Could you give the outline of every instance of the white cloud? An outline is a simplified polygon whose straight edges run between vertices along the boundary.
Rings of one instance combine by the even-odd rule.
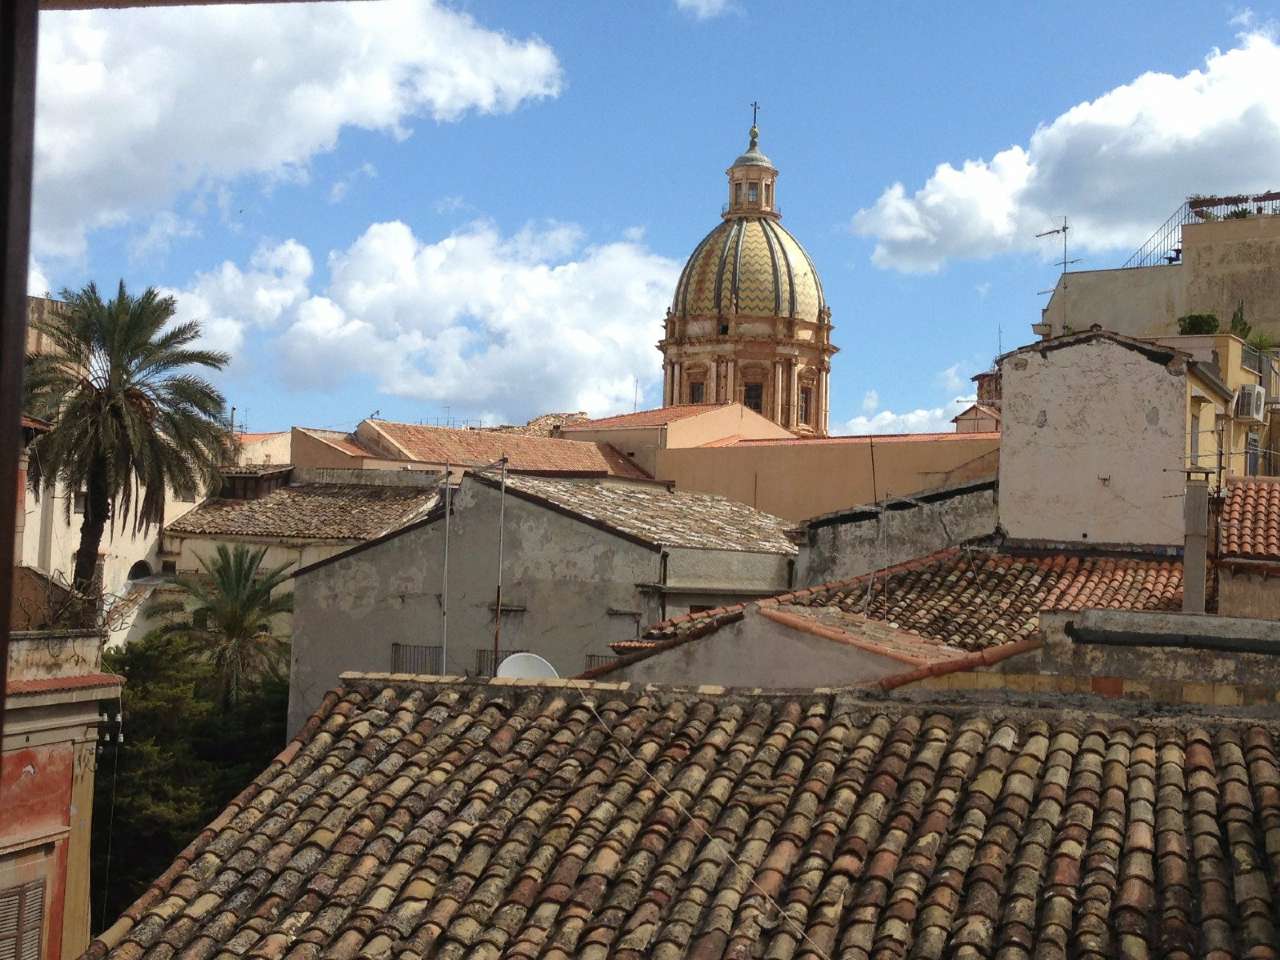
[[[345,197],[354,181],[361,178],[373,179],[377,177],[377,171],[375,166],[369,162],[365,162],[355,169],[332,183],[329,192],[329,203],[334,204],[341,202]]]
[[[480,25],[470,15],[423,0],[388,0],[377,3],[282,4],[45,13],[41,18],[35,176],[34,244],[39,255],[79,255],[89,231],[165,210],[179,193],[251,174],[270,179],[305,179],[311,157],[333,149],[344,127],[357,127],[406,138],[416,117],[451,122],[470,112],[507,113],[530,99],[557,96],[563,84],[560,65],[552,49],[538,38],[513,38]]]
[[[679,10],[699,20],[703,20],[713,18],[725,13],[732,8],[729,0],[676,0],[676,5]]]
[[[29,296],[44,296],[52,291],[49,278],[37,261],[33,259],[29,261],[27,292]]]
[[[992,286],[989,281],[976,284],[974,288],[980,300],[986,300],[989,295]]]
[[[152,218],[151,222],[145,232],[132,238],[129,243],[129,257],[135,261],[167,253],[175,240],[199,236],[199,229],[193,221],[178,216],[170,211],[162,211]]]
[[[953,394],[965,389],[970,381],[961,373],[962,363],[958,362],[938,373],[937,381],[944,391]]]
[[[862,403],[862,409],[865,414],[870,414],[875,412],[879,407],[879,396],[878,391],[874,389],[870,389],[865,394]]]
[[[246,327],[271,328],[309,295],[308,284],[313,271],[313,262],[308,250],[293,239],[276,245],[260,247],[250,260],[249,269],[243,270],[228,260],[211,271],[198,274],[192,284],[182,290],[165,289],[160,292],[176,296],[176,318],[180,320],[199,320],[203,327],[203,342],[206,347],[236,353],[244,347]]]
[[[180,315],[210,317],[213,341],[225,349],[240,350],[255,328],[274,328],[273,350],[282,376],[297,389],[330,388],[354,373],[370,376],[382,392],[451,406],[457,414],[517,421],[548,410],[581,409],[600,415],[630,409],[635,385],[655,396],[661,379],[660,357],[654,346],[680,265],[629,239],[590,246],[575,225],[550,223],[503,235],[489,222],[477,222],[434,242],[421,239],[403,222],[374,223],[348,247],[329,255],[329,282],[326,290],[310,290],[311,255],[294,241],[261,249],[244,271],[229,262],[201,276],[179,296]]]
[[[901,413],[886,410],[854,416],[844,425],[843,432],[852,435],[951,432],[955,429],[951,421],[965,406],[975,401],[973,396],[954,397],[951,403],[931,408],[921,408]],[[865,397],[863,408],[867,410]]]
[[[1051,226],[1054,217],[1070,216],[1072,251],[1091,253],[1138,247],[1190,193],[1235,193],[1273,188],[1280,158],[1280,56],[1280,47],[1267,29],[1243,35],[1235,49],[1210,52],[1203,67],[1180,76],[1150,72],[1091,101],[1081,103],[1034,131],[1025,145],[1013,145],[990,158],[940,164],[924,185],[910,194],[901,182],[889,186],[871,207],[859,211],[852,222],[856,232],[876,239],[873,261],[879,266],[910,272],[935,272],[950,258],[982,258],[1017,250],[1054,251],[1033,235]]]

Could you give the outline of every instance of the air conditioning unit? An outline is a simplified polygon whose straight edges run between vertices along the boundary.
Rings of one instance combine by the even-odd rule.
[[[1236,414],[1239,419],[1261,423],[1265,421],[1266,401],[1266,391],[1261,385],[1247,384],[1241,387],[1238,394]]]

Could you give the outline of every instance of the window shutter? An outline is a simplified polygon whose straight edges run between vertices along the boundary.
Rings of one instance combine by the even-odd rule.
[[[0,960],[41,960],[44,896],[44,879],[0,891]]]

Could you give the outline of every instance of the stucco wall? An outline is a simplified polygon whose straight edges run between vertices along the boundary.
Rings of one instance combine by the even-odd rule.
[[[1000,524],[1011,538],[1115,544],[1181,544],[1184,539],[1182,508],[1186,378],[1185,366],[1175,362],[1168,367],[1113,341],[1098,338],[1053,350],[1019,352],[1002,361],[1003,429],[999,473]]]
[[[563,676],[582,672],[587,654],[610,655],[609,641],[635,635],[636,612],[644,624],[661,619],[658,595],[641,592],[636,585],[660,580],[660,553],[510,495],[505,510],[502,650],[527,649],[546,657]],[[343,670],[389,670],[392,643],[435,645],[441,644],[441,580],[444,524],[437,522],[411,530],[296,577],[289,721],[291,731],[306,719]],[[448,672],[462,674],[475,671],[477,650],[493,648],[499,492],[480,483],[464,483],[456,496],[450,532]]]
[[[816,637],[749,613],[745,619],[706,636],[611,671],[604,679],[613,682],[630,681],[642,683],[682,684],[701,683],[745,687],[797,688],[861,683],[910,669],[907,665],[853,646]]]
[[[680,548],[668,548],[667,585],[678,587],[722,588],[728,587],[745,590],[771,590],[781,593],[790,588],[794,557],[789,555]]]
[[[986,479],[996,473],[1001,439],[999,434],[960,434],[948,433],[895,438],[841,438],[774,443],[769,442],[736,444],[732,446],[661,450],[658,455],[658,479],[674,481],[679,489],[697,490],[725,496],[789,520],[798,521],[888,497],[908,495],[970,480]],[[873,484],[872,456],[876,467]]]
[[[861,510],[811,523],[798,560],[798,584],[805,586],[854,577],[888,566],[904,562],[971,539],[993,533],[997,522],[996,492],[994,482],[966,487],[917,504],[901,502]]]
[[[1221,616],[1248,618],[1262,618],[1280,621],[1280,564],[1277,569],[1268,571],[1260,570],[1251,571],[1244,567],[1234,568],[1223,566],[1219,567],[1218,598],[1218,611]]]
[[[1244,303],[1247,318],[1256,332],[1263,332],[1280,341],[1280,215],[1184,225],[1182,229],[1182,263],[1138,268],[1072,272],[1061,278],[1041,318],[1051,324],[1053,336],[1063,333],[1065,324],[1080,332],[1096,322],[1109,330],[1134,336],[1163,336],[1177,333],[1176,318],[1189,313],[1216,313],[1224,330],[1238,304]]]
[[[287,464],[291,462],[291,431],[284,431],[263,436],[250,440],[242,440],[240,449],[237,454],[236,462],[240,464]]]

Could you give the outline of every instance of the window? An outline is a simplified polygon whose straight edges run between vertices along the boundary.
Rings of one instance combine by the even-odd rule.
[[[759,196],[759,185],[755,182],[748,183],[748,201],[752,203],[758,202]]]
[[[87,495],[85,491],[77,491],[73,496],[73,512],[78,515],[84,515],[86,508]]]
[[[744,395],[743,402],[746,407],[758,413],[762,413],[763,409],[763,383],[748,383],[744,385]]]
[[[704,402],[704,397],[705,385],[701,382],[692,382],[689,386],[689,402],[692,404],[700,404]]]
[[[734,198],[735,204],[741,204],[742,201],[743,185],[740,181],[734,184]]]
[[[1255,476],[1259,474],[1260,462],[1260,439],[1258,434],[1254,433],[1250,433],[1247,438],[1246,445],[1246,475]]]
[[[152,571],[150,565],[144,560],[140,560],[133,564],[130,568],[127,575],[127,580],[137,580],[146,578],[152,576]]]
[[[806,386],[800,388],[799,405],[799,422],[803,424],[810,424],[812,389],[811,387]]]
[[[727,336],[729,333],[729,325],[725,323],[719,324],[719,334],[722,336]]]
[[[176,560],[162,560],[161,565],[161,570],[164,575],[176,575]]]
[[[764,189],[765,203],[766,207],[771,207],[772,203],[772,183],[765,182]]]
[[[1190,427],[1190,467],[1199,467],[1200,443],[1200,406],[1192,406],[1193,412]]]
[[[42,879],[0,891],[0,958],[7,960],[41,960],[45,882]]]

